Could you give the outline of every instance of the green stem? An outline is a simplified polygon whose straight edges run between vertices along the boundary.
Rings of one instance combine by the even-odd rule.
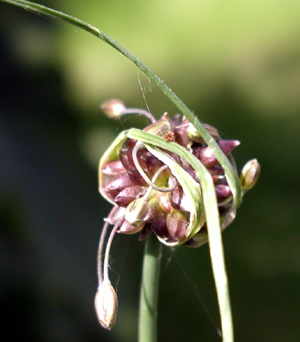
[[[217,159],[224,169],[226,174],[227,180],[229,185],[232,190],[237,207],[241,204],[242,197],[240,185],[237,181],[236,172],[230,162],[217,143],[194,114],[172,90],[166,85],[164,81],[160,78],[149,68],[130,52],[106,34],[95,27],[81,20],[66,14],[29,1],[21,0],[0,0],[1,1],[7,3],[32,11],[37,14],[41,14],[72,24],[94,35],[108,44],[118,51],[132,62],[147,76],[151,79],[166,96],[170,99],[183,115],[185,115],[194,126],[208,146],[212,149]]]
[[[175,143],[166,141],[162,138],[137,129],[131,129],[128,133],[128,137],[141,141],[145,144],[151,144],[152,146],[150,150],[152,154],[154,154],[152,150],[158,147],[171,152],[179,156],[189,164],[196,170],[201,185],[203,197],[208,233],[209,245],[213,272],[220,311],[222,331],[222,336],[223,342],[233,342],[234,338],[233,333],[233,326],[228,283],[226,270],[219,215],[217,202],[215,194],[215,190],[211,175],[199,160],[192,154],[183,147]],[[177,170],[171,169],[173,173]],[[157,154],[156,158],[160,158]]]
[[[155,342],[157,339],[157,310],[158,296],[159,278],[161,258],[162,245],[153,234],[150,234],[146,241],[143,262],[142,278],[141,282],[139,311],[138,340],[140,342]]]

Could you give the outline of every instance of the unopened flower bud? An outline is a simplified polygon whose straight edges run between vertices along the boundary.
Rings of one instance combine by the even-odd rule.
[[[169,233],[172,238],[176,240],[183,240],[185,236],[188,223],[183,213],[176,210],[174,210],[169,214],[167,216],[166,221],[166,225]]]
[[[128,187],[121,191],[115,198],[115,203],[124,207],[126,207],[133,201],[138,198],[142,197],[145,193],[147,188],[146,187],[138,186],[130,186],[132,187]]]
[[[116,160],[108,163],[101,169],[101,172],[106,175],[111,176],[119,175],[126,172],[126,170],[120,160]]]
[[[222,139],[221,141],[220,139],[218,143],[221,149],[225,154],[225,155],[229,155],[236,147],[240,145],[240,141],[236,140],[226,140]]]
[[[136,225],[131,224],[125,220],[124,221],[118,230],[118,233],[127,234],[127,235],[134,234],[141,231],[144,227],[146,223],[144,222],[143,222],[139,224],[134,224]]]
[[[125,218],[127,222],[133,225],[139,225],[143,222],[145,222],[149,220],[153,215],[155,210],[155,205],[150,202],[152,201],[143,198],[139,198],[130,203],[126,209]]]
[[[194,126],[195,125],[189,124],[187,131],[187,134],[190,139],[195,142],[201,143],[204,142],[203,139],[199,133]],[[208,131],[215,140],[218,141],[220,138],[220,136],[217,129],[212,126],[208,124],[203,124],[203,125]]]
[[[231,197],[232,193],[231,190],[229,186],[225,184],[219,184],[215,186],[216,193],[218,202],[219,205],[224,204],[231,200],[232,196]]]
[[[241,172],[240,180],[242,189],[245,191],[249,190],[256,184],[260,174],[260,169],[261,169],[260,165],[256,159],[252,159],[245,164]]]
[[[113,180],[105,186],[105,191],[120,191],[124,189],[134,185],[130,178],[128,174],[120,174],[122,175],[118,178]]]
[[[118,119],[126,108],[123,102],[117,99],[112,99],[107,101],[106,101],[100,106],[101,110],[105,113],[107,117],[112,118]]]
[[[106,329],[111,330],[115,322],[117,314],[118,305],[118,301],[116,293],[114,289],[109,282],[103,282],[100,286],[96,294],[94,303],[97,316],[100,324]]]
[[[166,119],[168,118],[166,114],[161,118],[161,119],[143,129],[145,132],[156,135],[163,136],[168,133],[171,129],[171,127],[170,122]]]
[[[197,156],[203,164],[207,167],[212,167],[216,165],[217,165],[218,161],[215,156],[212,150],[209,146],[207,146],[203,148],[198,148],[195,152]],[[225,154],[225,155],[229,155],[233,150],[236,147],[240,144],[240,142],[236,140],[219,140],[218,143],[221,149]]]

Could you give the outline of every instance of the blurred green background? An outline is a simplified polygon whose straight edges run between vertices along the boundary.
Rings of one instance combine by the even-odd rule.
[[[111,332],[104,331],[99,325],[94,314],[93,299],[97,284],[96,273],[96,251],[103,220],[111,207],[97,194],[97,162],[102,153],[121,130],[133,126],[143,127],[146,121],[135,116],[119,122],[107,119],[98,109],[100,103],[110,98],[120,98],[129,106],[146,108],[146,104],[157,118],[165,111],[175,115],[176,109],[138,69],[107,45],[79,29],[0,3],[0,144],[1,278],[0,285],[2,341],[136,341],[137,313],[143,244],[138,242],[138,236],[118,236],[114,241],[111,264],[112,283],[118,288],[119,310],[117,323]],[[299,292],[300,284],[299,176],[300,52],[300,1],[175,0],[129,1],[88,0],[48,0],[41,3],[80,18],[103,30],[136,55],[162,78],[202,120],[216,126],[225,138],[238,139],[243,143],[234,153],[239,169],[249,159],[256,157],[262,165],[262,173],[259,183],[247,195],[235,221],[223,234],[234,317],[236,341],[298,342],[300,334],[299,320],[300,316]],[[218,334],[219,319],[207,245],[198,249],[178,248],[174,250],[164,248],[158,321],[160,341],[220,341]]]

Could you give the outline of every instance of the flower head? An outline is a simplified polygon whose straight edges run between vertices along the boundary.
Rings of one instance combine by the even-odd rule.
[[[121,134],[101,160],[99,173],[100,181],[100,192],[102,196],[119,208],[119,211],[124,213],[124,220],[118,230],[119,233],[129,234],[141,232],[142,240],[152,231],[164,244],[172,246],[183,244],[194,246],[193,236],[205,225],[205,214],[202,202],[201,186],[196,171],[181,157],[172,152],[148,145],[136,140],[128,138],[128,134]],[[198,159],[207,169],[210,173],[215,185],[216,195],[218,200],[220,216],[224,216],[231,205],[232,193],[227,183],[224,171],[218,162],[213,152],[196,133],[194,126],[185,118],[177,116],[172,120],[165,113],[159,120],[146,127],[143,131],[147,133],[162,137],[165,141],[171,141],[181,146]],[[225,154],[229,155],[239,142],[235,140],[225,140],[221,139],[216,129],[206,124],[206,128],[210,131]]]
[[[159,120],[155,120],[151,114],[143,110],[126,108],[122,102],[115,100],[110,100],[101,107],[110,115],[113,111],[119,118],[122,114],[138,113],[146,116],[153,122],[141,131],[133,129],[120,133],[102,157],[99,164],[99,190],[102,196],[114,205],[112,210],[108,217],[100,240],[98,268],[100,282],[108,282],[107,270],[108,256],[110,245],[115,232],[126,234],[140,233],[140,240],[144,240],[149,234],[155,234],[160,241],[168,246],[185,245],[195,247],[199,246],[207,241],[206,213],[203,202],[203,190],[201,175],[190,160],[194,160],[204,169],[214,187],[215,196],[218,204],[218,210],[222,229],[226,228],[232,221],[235,216],[236,205],[232,190],[228,183],[224,170],[211,147],[207,145],[202,137],[188,119],[177,114],[172,120],[166,113]],[[216,128],[204,123],[206,129],[222,151],[229,159],[232,165],[232,169],[236,170],[234,160],[231,153],[240,143],[236,140],[226,140],[222,139]],[[251,188],[258,178],[258,161],[247,164],[242,173],[241,180],[243,192]],[[114,226],[106,248],[103,275],[101,258],[105,235],[109,225]]]

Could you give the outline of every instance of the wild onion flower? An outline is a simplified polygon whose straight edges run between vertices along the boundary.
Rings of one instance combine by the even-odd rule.
[[[95,302],[99,321],[105,328],[110,329],[114,323],[116,315],[117,298],[108,278],[108,260],[111,243],[115,233],[130,234],[139,233],[140,240],[144,240],[149,234],[153,234],[164,244],[168,246],[183,245],[193,247],[199,246],[208,241],[205,212],[203,205],[201,182],[195,169],[180,155],[174,153],[174,149],[168,147],[169,142],[175,143],[198,159],[205,167],[210,174],[214,184],[222,230],[234,220],[236,210],[231,190],[227,182],[224,170],[216,158],[212,150],[204,141],[190,121],[177,114],[172,120],[166,112],[158,121],[146,110],[126,108],[120,100],[109,100],[100,107],[109,117],[118,118],[125,114],[136,113],[146,116],[151,120],[151,124],[143,129],[141,134],[148,137],[160,137],[159,143],[152,144],[133,138],[134,129],[122,132],[115,140],[104,154],[99,163],[99,190],[101,195],[114,205],[107,218],[101,235],[98,256],[98,268],[99,286]],[[235,165],[231,152],[240,144],[238,140],[225,140],[221,138],[216,128],[205,123],[206,128],[224,153],[229,157],[234,169]],[[257,180],[259,172],[259,165],[255,159],[246,164],[241,176],[242,187],[245,191],[251,188]],[[104,262],[102,264],[102,258],[105,236],[110,225],[113,226],[106,247]],[[103,296],[104,291],[109,295]]]
[[[199,246],[208,241],[220,312],[223,342],[233,342],[233,327],[221,232],[234,219],[237,206],[241,203],[242,195],[254,186],[259,176],[260,168],[258,161],[254,159],[245,164],[239,179],[231,152],[240,143],[235,140],[223,140],[216,129],[209,125],[203,125],[173,91],[150,69],[131,53],[99,29],[83,21],[66,14],[26,0],[2,0],[2,1],[48,17],[61,20],[87,31],[111,46],[136,65],[176,106],[186,117],[182,118],[178,115],[171,119],[165,113],[158,121],[146,110],[128,108],[119,100],[109,100],[101,107],[108,117],[119,118],[125,114],[138,113],[149,118],[153,123],[143,130],[132,129],[121,132],[100,160],[99,177],[100,193],[114,205],[104,225],[100,239],[98,254],[98,272],[99,284],[95,299],[95,304],[98,320],[104,328],[111,329],[116,319],[118,303],[116,293],[109,280],[108,267],[110,247],[115,233],[132,234],[139,231],[141,241],[151,234],[146,242],[141,287],[139,321],[139,341],[156,341],[156,323],[159,264],[161,245],[157,243],[155,236],[164,244],[168,246],[184,245],[191,246]],[[102,256],[106,234],[110,225],[113,226],[106,244],[104,262]]]

